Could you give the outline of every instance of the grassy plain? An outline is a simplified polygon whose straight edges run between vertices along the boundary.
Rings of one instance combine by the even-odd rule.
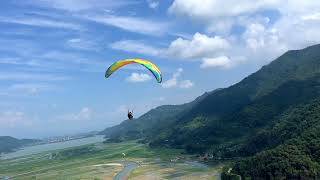
[[[55,179],[112,179],[120,172],[121,172],[128,163],[135,163],[139,165],[129,172],[125,177],[131,179],[182,179],[217,179],[220,174],[221,169],[221,165],[210,166],[195,162],[193,157],[184,154],[181,150],[165,149],[152,149],[145,145],[132,142],[106,144],[100,143],[76,147],[53,151],[6,160],[0,160],[0,177],[9,177],[13,179],[21,179],[25,180],[32,179],[47,179],[45,180]]]

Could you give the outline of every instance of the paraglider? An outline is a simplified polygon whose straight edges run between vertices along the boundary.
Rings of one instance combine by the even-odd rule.
[[[127,65],[130,64],[136,63],[141,65],[148,69],[153,75],[156,79],[158,83],[161,83],[162,81],[162,75],[160,69],[153,63],[147,60],[141,59],[124,59],[126,60],[121,60],[114,63],[108,68],[105,74],[105,77],[108,78],[116,71],[122,67]],[[128,109],[128,113],[127,115],[129,120],[132,120],[133,118],[133,111],[129,111]]]
[[[128,119],[131,120],[133,119],[133,112],[132,112],[128,110]]]
[[[108,78],[109,78],[111,74],[112,74],[119,69],[124,66],[135,63],[140,64],[147,68],[153,75],[156,79],[158,83],[161,83],[162,81],[162,75],[160,70],[156,65],[151,62],[147,60],[141,59],[124,59],[126,60],[121,60],[114,63],[108,68],[105,74],[105,77]]]
[[[126,162],[126,154],[124,153],[122,153],[123,158]]]

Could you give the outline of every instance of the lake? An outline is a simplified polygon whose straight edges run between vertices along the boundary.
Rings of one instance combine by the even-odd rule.
[[[79,146],[89,144],[101,142],[105,141],[104,140],[104,136],[99,135],[101,136],[97,136],[79,139],[62,142],[53,143],[49,144],[44,144],[32,146],[28,146],[20,149],[14,152],[3,154],[1,155],[0,159],[8,159],[20,157],[24,156],[29,155],[40,153],[47,151],[57,150],[67,148]]]

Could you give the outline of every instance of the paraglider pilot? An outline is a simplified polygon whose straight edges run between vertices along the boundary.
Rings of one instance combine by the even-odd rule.
[[[133,119],[133,116],[132,111],[131,113],[128,109],[128,119],[131,120]]]

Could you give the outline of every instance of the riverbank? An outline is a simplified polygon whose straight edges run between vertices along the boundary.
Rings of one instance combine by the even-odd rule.
[[[75,147],[94,143],[103,142],[104,140],[104,136],[99,135],[101,136],[94,136],[85,138],[81,138],[67,141],[52,143],[42,144],[30,146],[27,146],[17,150],[9,153],[5,153],[1,154],[0,159],[9,159],[21,157],[40,153],[58,150],[62,149]]]

